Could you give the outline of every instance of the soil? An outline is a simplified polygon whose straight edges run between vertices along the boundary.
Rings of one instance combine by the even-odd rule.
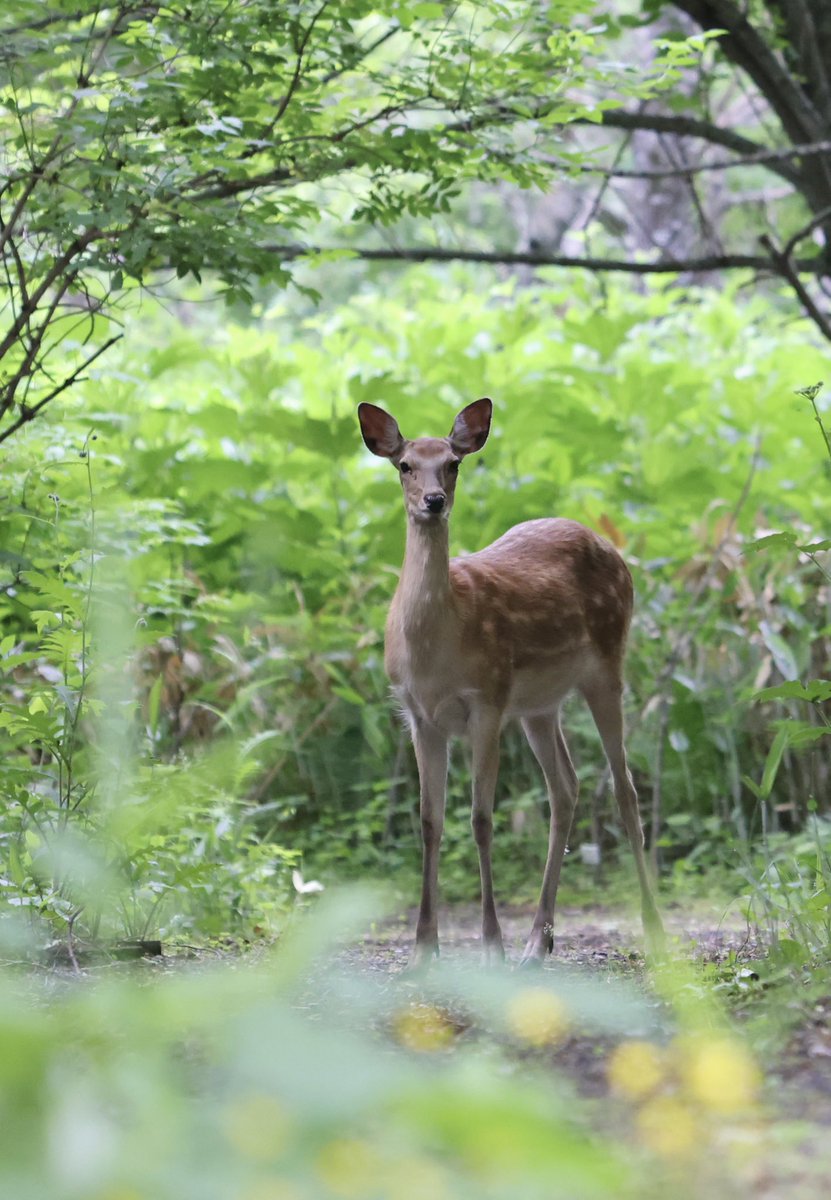
[[[740,918],[700,906],[664,911],[665,926],[679,956],[692,961],[721,965],[726,977],[746,976],[757,998],[728,1006],[737,1026],[755,1025],[754,1043],[765,1076],[764,1103],[769,1154],[759,1155],[743,1182],[749,1193],[767,1200],[814,1200],[831,1192],[831,994],[799,993],[797,982],[785,1019],[768,1028],[758,1014],[764,1006],[754,968],[765,952]],[[556,918],[553,953],[543,968],[544,975],[568,967],[589,978],[623,977],[661,1006],[651,991],[643,959],[639,920],[626,913],[598,908],[559,908]],[[389,981],[407,981],[406,966],[415,927],[414,911],[368,930],[360,941],[344,949],[339,957],[345,967]],[[553,1070],[566,1075],[580,1095],[592,1099],[607,1096],[606,1060],[619,1038],[576,1031],[543,1057]],[[442,963],[463,969],[480,964],[479,914],[475,906],[459,905],[443,909],[440,926]],[[531,923],[533,909],[500,910],[508,967],[517,965]],[[782,1008],[781,994],[773,1007]],[[533,1053],[539,1066],[540,1052]],[[458,1030],[465,1031],[463,1018]]]
[[[637,917],[596,906],[579,908],[557,907],[553,951],[544,969],[553,969],[562,964],[587,968],[616,964],[629,969],[642,968],[640,923]],[[756,941],[744,922],[702,907],[663,913],[667,932],[681,951],[711,961],[721,961],[731,952],[749,959],[759,952]],[[361,942],[343,951],[342,960],[366,971],[394,973],[405,970],[415,927],[414,910],[367,932]],[[480,949],[479,912],[476,905],[457,905],[443,909],[441,917],[441,960],[461,965],[476,960]],[[533,907],[499,909],[508,965],[518,962],[533,918]]]

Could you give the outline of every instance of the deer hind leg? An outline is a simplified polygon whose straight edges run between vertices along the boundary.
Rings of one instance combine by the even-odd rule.
[[[471,821],[479,858],[482,907],[482,936],[485,961],[489,963],[501,963],[504,959],[502,934],[496,912],[493,884],[491,850],[492,846],[494,801],[498,772],[501,714],[496,710],[487,709],[473,714],[470,725],[472,756],[473,787]]]
[[[420,780],[420,812],[423,848],[422,892],[416,934],[416,944],[408,966],[412,968],[425,967],[439,953],[438,932],[438,870],[440,845],[443,831],[448,763],[448,744],[446,735],[428,724],[412,719],[412,735]]]
[[[550,714],[522,719],[523,730],[545,778],[550,808],[550,826],[548,852],[538,908],[521,960],[521,967],[540,965],[553,947],[552,924],[561,869],[578,796],[578,781],[560,725],[558,713],[553,718]]]
[[[637,795],[627,762],[623,737],[622,684],[619,673],[610,671],[609,675],[581,688],[601,738],[611,771],[615,795],[625,830],[633,850],[640,887],[643,925],[648,949],[653,953],[661,952],[664,941],[664,930],[654,899],[644,848],[644,836],[639,812]]]

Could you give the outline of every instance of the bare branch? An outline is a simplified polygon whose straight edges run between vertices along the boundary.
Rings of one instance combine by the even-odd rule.
[[[792,157],[790,148],[779,157],[778,152],[773,152],[749,138],[704,120],[688,116],[629,111],[620,109],[604,111],[601,125],[630,130],[667,133],[685,137],[694,137],[732,150],[748,159],[757,154],[777,154],[766,161],[775,172],[783,176],[796,186],[799,182],[799,172],[787,164],[787,158]],[[584,120],[582,123],[597,124]]]
[[[0,36],[4,39],[12,37],[21,33],[40,31],[56,23],[75,23],[89,16],[89,9],[80,9],[68,14],[60,11],[48,13],[39,19],[14,26],[0,28]]]
[[[317,22],[328,6],[329,0],[324,1],[313,15],[296,49],[296,62],[292,78],[287,89],[278,106],[275,116],[267,127],[268,132],[272,131],[284,114],[299,84],[300,80],[304,57],[308,43]]]
[[[680,167],[649,170],[634,170],[614,167],[610,168],[592,164],[578,164],[576,169],[583,174],[602,174],[611,178],[625,178],[645,180],[671,178],[688,175],[722,171],[756,165],[770,166],[780,176],[788,177],[786,171],[778,169],[775,164],[781,164],[790,159],[811,157],[831,153],[831,139],[778,149],[762,150],[731,159],[721,159]],[[575,170],[575,165],[553,159],[545,158],[547,164],[571,171]]]
[[[84,371],[113,345],[122,338],[123,334],[119,333],[109,339],[99,347],[81,365],[35,405],[23,407],[19,417],[12,423],[0,431],[0,443],[12,436],[17,430],[30,421],[53,399],[82,379]]]
[[[677,7],[688,14],[703,30],[727,30],[726,35],[718,40],[723,52],[754,81],[778,117],[790,139],[795,142],[811,140],[822,132],[822,120],[806,94],[782,63],[756,26],[748,20],[745,5],[740,6],[732,0],[673,0]]]
[[[772,259],[761,255],[737,254],[721,254],[674,260],[642,261],[621,259],[548,255],[530,252],[486,251],[432,247],[411,248],[323,247],[298,244],[268,244],[261,247],[263,253],[278,255],[287,260],[341,251],[366,261],[445,262],[461,261],[504,266],[550,266],[643,275],[688,273],[699,274],[728,269],[747,269],[771,273]],[[797,271],[818,274],[824,270],[822,260],[816,257],[797,261],[793,264]]]
[[[35,291],[31,293],[28,299],[0,342],[0,359],[2,359],[15,342],[23,328],[47,292],[64,274],[70,265],[89,245],[102,236],[100,230],[88,230],[74,240],[68,248],[53,264]]]
[[[827,120],[831,120],[831,89],[829,85],[828,64],[824,60],[817,27],[805,0],[773,0],[774,6],[780,10],[786,25],[790,42],[798,52],[804,69],[805,85],[817,107]]]
[[[797,245],[806,238],[810,236],[815,230],[828,222],[831,218],[831,206],[827,206],[826,208],[815,214],[813,218],[802,228],[795,233],[788,241],[781,252],[789,259]]]
[[[831,341],[831,318],[820,309],[799,275],[799,265],[791,257],[792,252],[798,242],[809,235],[816,226],[828,219],[831,209],[819,214],[802,230],[788,241],[784,249],[780,250],[768,235],[764,235],[758,240],[766,248],[777,272],[787,280],[799,299],[804,310],[827,340]]]

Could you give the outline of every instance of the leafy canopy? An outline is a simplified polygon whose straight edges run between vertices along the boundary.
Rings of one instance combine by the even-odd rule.
[[[622,65],[592,65],[596,32],[586,31],[592,0],[569,0],[552,8],[526,0],[450,4],[393,0],[254,0],[242,5],[213,0],[168,5],[59,0],[45,9],[40,0],[9,0],[0,23],[0,128],[4,181],[0,187],[0,249],[8,290],[0,321],[0,441],[71,384],[115,334],[110,324],[114,298],[127,286],[211,272],[231,300],[247,300],[252,279],[283,285],[291,278],[285,259],[268,247],[312,226],[327,211],[349,222],[390,223],[404,214],[428,216],[442,209],[467,180],[505,178],[529,187],[551,172],[538,151],[559,140],[562,126],[573,119],[598,119],[603,108],[625,96],[645,97],[674,78],[690,51],[669,46],[650,80]]]

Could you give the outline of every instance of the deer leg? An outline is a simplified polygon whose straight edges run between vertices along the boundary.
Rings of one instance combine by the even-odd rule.
[[[473,791],[472,800],[471,823],[479,858],[482,907],[482,935],[485,960],[489,963],[502,962],[504,958],[502,934],[496,912],[492,874],[492,860],[493,810],[498,771],[501,716],[496,710],[487,710],[473,715],[470,728],[472,751]]]
[[[412,734],[420,781],[420,813],[423,847],[422,893],[416,932],[416,943],[409,965],[415,968],[424,966],[439,953],[438,932],[438,874],[439,852],[443,829],[448,761],[448,738],[433,726],[412,719]]]
[[[544,775],[550,808],[549,846],[538,907],[520,964],[524,967],[540,965],[553,947],[552,923],[561,869],[578,796],[578,780],[559,723],[559,716],[546,715],[522,719],[523,730]]]
[[[664,930],[655,902],[644,850],[644,836],[639,811],[637,793],[628,767],[623,740],[622,687],[619,677],[611,676],[581,689],[588,704],[602,741],[612,775],[614,791],[624,826],[634,854],[641,894],[642,920],[648,948],[652,953],[660,953],[664,943]]]

